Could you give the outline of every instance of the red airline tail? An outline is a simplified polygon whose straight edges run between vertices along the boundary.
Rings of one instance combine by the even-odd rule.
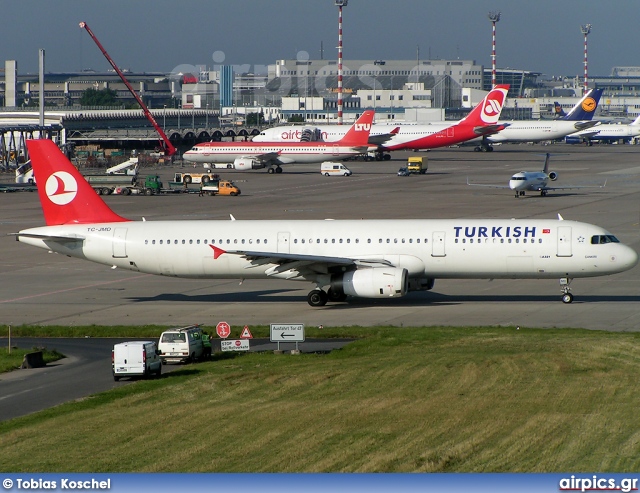
[[[497,124],[510,86],[509,84],[501,84],[495,86],[475,108],[463,119],[458,123],[475,127],[480,127]]]
[[[366,110],[348,131],[341,140],[336,143],[345,146],[350,146],[354,147],[367,146],[372,123],[375,115],[374,110]]]
[[[45,220],[47,226],[67,224],[103,223],[128,221],[112,211],[93,189],[80,173],[64,155],[53,141],[44,139],[30,140],[26,142],[32,165]]]

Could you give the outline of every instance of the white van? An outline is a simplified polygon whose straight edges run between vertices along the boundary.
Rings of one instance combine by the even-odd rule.
[[[162,366],[156,342],[150,341],[132,341],[116,344],[114,346],[112,352],[112,371],[114,380],[117,381],[122,377],[126,377],[160,375]]]
[[[333,176],[331,175],[340,176],[348,176],[352,175],[352,171],[341,163],[337,162],[326,161],[321,163],[321,173],[325,176]]]
[[[181,328],[171,329],[163,332],[160,338],[158,346],[162,363],[173,362],[180,363],[189,361],[193,362],[201,358],[203,354],[202,330],[199,326],[195,325]]]

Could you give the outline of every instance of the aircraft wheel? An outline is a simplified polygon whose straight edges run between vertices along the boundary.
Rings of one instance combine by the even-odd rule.
[[[320,307],[326,305],[328,300],[328,296],[326,292],[320,289],[314,289],[308,293],[307,300],[309,305],[313,307]]]
[[[282,173],[282,171],[283,171],[281,167],[277,167],[275,170],[276,173]]]
[[[482,150],[480,146],[476,146],[474,149],[474,152],[480,152]]]
[[[271,167],[269,168],[267,169],[269,170],[267,170],[269,174],[273,174],[275,171],[275,169]]]
[[[572,302],[574,298],[572,294],[570,293],[564,293],[562,297],[562,302],[566,304],[572,303]]]
[[[234,167],[234,165],[232,164],[227,164],[227,169],[233,169]]]
[[[384,154],[383,160],[387,161],[390,160],[391,160],[391,155],[389,154]]]
[[[486,150],[488,151],[486,152],[491,152],[495,149],[492,146],[488,146]]]

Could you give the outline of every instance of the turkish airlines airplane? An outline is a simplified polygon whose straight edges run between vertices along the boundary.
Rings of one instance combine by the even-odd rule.
[[[374,124],[371,129],[369,143],[380,159],[388,160],[391,156],[384,152],[404,149],[413,150],[430,149],[458,144],[485,135],[493,134],[506,126],[497,123],[509,88],[508,84],[498,85],[463,119],[456,123],[446,122],[413,125],[409,124],[390,125]],[[288,127],[274,127],[266,130],[253,138],[253,142],[300,142],[306,127],[294,126]],[[312,132],[317,131],[324,142],[333,142],[338,140],[346,133],[346,128],[339,125],[322,125],[313,128]]]
[[[556,181],[559,175],[554,171],[549,171],[549,167],[550,153],[546,153],[545,163],[542,171],[521,171],[514,174],[510,179],[508,185],[497,185],[474,183],[470,183],[467,178],[467,184],[473,186],[479,186],[495,188],[508,188],[515,192],[515,197],[518,198],[525,195],[526,191],[531,191],[540,192],[541,196],[546,196],[549,191],[588,188],[605,188],[606,182],[602,185],[584,186],[571,185],[548,187],[548,181]]]
[[[281,164],[300,163],[318,163],[330,160],[341,160],[361,154],[367,151],[370,131],[375,112],[370,110],[364,112],[352,126],[347,128],[345,135],[338,141],[334,143],[314,142],[296,142],[285,145],[281,144],[246,142],[207,142],[198,144],[182,155],[184,160],[202,164],[228,163],[227,168],[239,170],[247,170],[268,167],[268,173],[282,173]]]
[[[483,279],[529,279],[560,278],[564,303],[574,300],[568,286],[572,278],[602,276],[622,272],[633,267],[638,261],[638,254],[602,227],[580,222],[544,219],[336,220],[231,220],[130,221],[112,211],[51,140],[28,140],[27,145],[32,161],[46,225],[19,231],[16,235],[20,242],[65,255],[138,272],[174,277],[230,279],[264,279],[273,278],[311,282],[317,286],[307,295],[308,303],[316,308],[330,301],[343,301],[349,296],[369,298],[398,298],[410,291],[432,289],[436,278]]]

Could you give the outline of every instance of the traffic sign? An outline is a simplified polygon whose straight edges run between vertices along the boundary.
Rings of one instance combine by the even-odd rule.
[[[249,339],[253,338],[248,326],[246,324],[240,336],[240,338],[245,339]]]
[[[249,351],[250,348],[249,341],[250,340],[244,339],[240,340],[225,340],[221,341],[221,351]]]
[[[304,342],[305,338],[304,328],[304,324],[270,324],[270,342]]]
[[[229,324],[223,321],[220,321],[216,326],[216,332],[219,337],[225,339],[230,335],[230,328]]]

